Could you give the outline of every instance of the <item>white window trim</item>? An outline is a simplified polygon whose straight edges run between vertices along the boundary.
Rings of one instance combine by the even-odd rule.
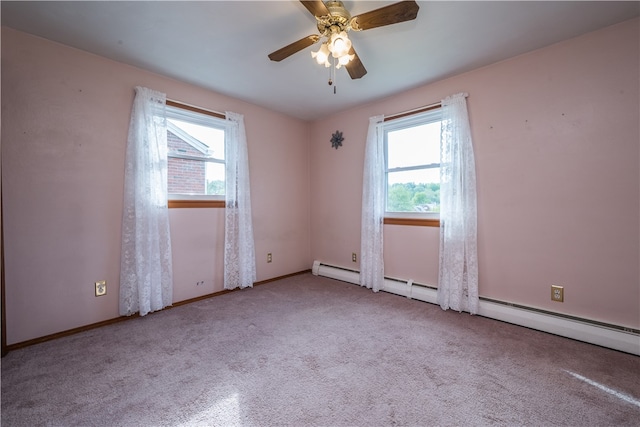
[[[181,193],[179,194],[173,193],[168,194],[169,200],[220,200],[225,201],[225,195],[214,195],[192,194],[185,194]]]
[[[439,212],[394,212],[386,211],[384,215],[385,218],[411,219],[439,219],[440,217]]]
[[[167,119],[173,119],[187,121],[204,126],[221,128],[226,130],[228,124],[225,119],[207,115],[203,113],[199,113],[189,110],[177,107],[166,105],[166,115]]]

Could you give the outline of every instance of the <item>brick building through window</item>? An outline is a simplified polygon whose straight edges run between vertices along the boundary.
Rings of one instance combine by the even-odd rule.
[[[174,194],[205,194],[206,190],[205,169],[206,162],[188,159],[168,156],[168,192]],[[193,157],[207,158],[206,153],[196,147],[170,130],[167,130],[167,138],[168,152]]]
[[[223,198],[225,190],[225,121],[215,117],[211,117],[191,111],[167,106],[167,132],[168,166],[167,181],[170,198],[184,199],[184,196]]]

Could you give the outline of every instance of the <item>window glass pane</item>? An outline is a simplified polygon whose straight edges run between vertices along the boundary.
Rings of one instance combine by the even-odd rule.
[[[204,157],[210,157],[218,159],[224,159],[224,129],[206,126],[175,119],[168,119],[168,122],[176,126],[181,131],[187,135],[181,134],[177,136],[183,139],[187,139],[192,147],[192,150],[196,150],[198,154]],[[168,152],[172,153],[170,146]]]
[[[440,120],[426,124],[397,130],[389,131],[387,135],[388,164],[387,165],[389,169],[400,167],[407,167],[420,165],[437,164],[440,162],[439,146],[440,130]]]
[[[206,162],[206,195],[225,195],[225,165],[221,163]]]
[[[430,168],[417,170],[396,172],[389,172],[387,178],[388,185],[387,190],[387,212],[423,212],[432,213],[440,211],[440,180],[439,178],[440,168]]]
[[[170,157],[168,159],[168,194],[205,194],[205,162],[198,160],[183,159]]]
[[[223,197],[225,193],[225,166],[224,162],[225,154],[225,121],[217,118],[180,108],[167,107],[168,189],[168,193],[174,197],[191,196],[214,196]]]

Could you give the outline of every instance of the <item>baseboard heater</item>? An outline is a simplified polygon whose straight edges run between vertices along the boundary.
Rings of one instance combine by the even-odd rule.
[[[490,318],[601,346],[633,354],[640,355],[640,331],[636,330],[575,317],[562,315],[532,308],[480,297],[479,306],[479,315]],[[409,280],[385,277],[383,291],[430,303],[437,304],[437,289],[431,286],[414,282]],[[359,271],[338,266],[327,264],[317,260],[313,263],[312,274],[359,285]]]

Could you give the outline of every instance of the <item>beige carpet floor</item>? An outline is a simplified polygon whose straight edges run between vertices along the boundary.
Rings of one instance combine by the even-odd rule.
[[[468,314],[444,311],[437,306],[385,293],[376,294],[355,285],[304,274],[243,290],[10,352],[2,361],[1,426],[360,426],[474,426],[493,425],[516,426],[640,426],[640,357]]]

